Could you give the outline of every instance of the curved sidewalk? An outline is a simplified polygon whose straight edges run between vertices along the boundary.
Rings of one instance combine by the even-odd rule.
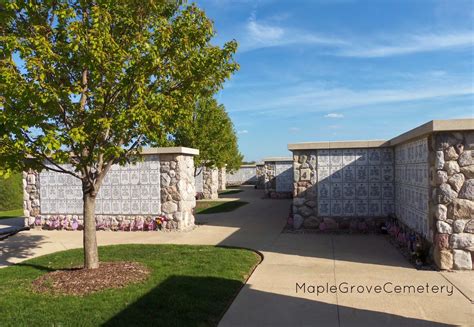
[[[473,298],[474,274],[470,272],[442,273],[431,271],[417,271],[380,235],[334,235],[281,233],[285,223],[291,201],[261,199],[263,191],[246,187],[244,192],[228,196],[239,197],[248,204],[232,212],[197,216],[199,225],[194,231],[185,233],[127,232],[98,232],[98,241],[100,245],[124,243],[163,243],[225,245],[251,248],[263,252],[264,260],[256,269],[220,322],[220,326],[297,326],[386,325],[393,326],[408,325],[470,325],[474,316],[474,307],[468,298]],[[20,233],[0,243],[1,254],[0,265],[7,265],[40,255],[82,246],[82,233],[57,231],[31,231]],[[309,292],[311,286],[352,285],[366,288],[387,284],[395,285],[430,285],[452,289],[452,294],[416,293],[405,294],[385,293],[342,293],[322,292],[318,294]],[[460,286],[465,295],[453,287],[453,283]],[[306,293],[296,286],[306,284]]]

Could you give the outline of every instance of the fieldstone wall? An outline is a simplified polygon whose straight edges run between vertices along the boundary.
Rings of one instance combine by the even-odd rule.
[[[226,168],[224,167],[220,168],[218,168],[218,190],[221,191],[222,191],[226,190]]]
[[[474,243],[474,132],[444,132],[435,134],[431,137],[431,201],[431,215],[435,230],[433,255],[436,263],[440,269],[450,269],[469,270],[473,269]]]
[[[256,180],[257,178],[256,187],[258,189],[264,189],[265,187],[265,169],[264,164],[257,164],[256,167]]]
[[[40,189],[39,176],[38,172],[30,169],[26,172],[23,172],[22,178],[23,186],[23,205],[24,211],[23,215],[26,217],[37,217],[40,213]]]
[[[114,165],[104,181],[96,201],[96,221],[98,230],[130,231],[135,230],[188,230],[194,227],[195,188],[193,155],[181,154],[161,154],[159,155],[146,155],[144,161],[137,164],[122,167]],[[45,170],[41,172],[28,171],[23,174],[25,225],[37,228],[56,230],[81,230],[83,226],[81,182],[73,177],[68,175]]]
[[[195,219],[193,212],[196,205],[194,171],[194,161],[192,156],[184,155],[160,155],[161,171],[161,211],[167,220],[167,224],[162,227],[172,230],[188,230],[193,228]]]
[[[264,169],[264,183],[265,195],[270,198],[276,199],[283,198],[291,198],[293,195],[292,188],[293,190],[293,176],[292,161],[265,161],[263,171]]]
[[[218,197],[218,189],[219,181],[218,177],[219,173],[217,168],[215,168],[203,167],[202,171],[203,185],[203,198],[206,199],[217,199]]]
[[[308,150],[306,151],[293,151],[293,175],[294,179],[293,194],[293,204],[292,208],[293,218],[292,224],[295,229],[303,228],[318,229],[324,218],[319,216],[318,211],[317,173],[317,150]]]

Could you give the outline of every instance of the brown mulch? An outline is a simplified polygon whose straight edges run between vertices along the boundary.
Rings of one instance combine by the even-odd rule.
[[[102,262],[98,269],[93,269],[73,268],[65,270],[59,270],[50,272],[40,277],[33,281],[33,288],[36,292],[69,295],[76,295],[81,296],[112,288],[122,288],[132,283],[144,281],[150,275],[150,270],[142,264],[131,262]]]

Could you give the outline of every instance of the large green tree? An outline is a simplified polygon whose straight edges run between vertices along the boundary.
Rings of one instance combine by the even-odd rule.
[[[191,147],[199,149],[200,153],[195,158],[196,173],[199,174],[199,167],[203,166],[220,168],[225,167],[231,171],[239,168],[243,158],[238,148],[237,138],[233,124],[228,114],[225,109],[224,105],[220,104],[212,97],[206,97],[198,100],[195,105],[192,113],[189,117],[189,123],[178,129],[175,135],[175,142],[177,145]]]
[[[113,164],[123,164],[136,159],[143,145],[162,145],[177,129],[188,123],[189,114],[197,98],[215,93],[238,67],[233,58],[237,46],[234,40],[220,47],[211,45],[210,41],[214,34],[212,21],[198,7],[178,1],[130,0],[35,1],[3,1],[0,13],[0,166],[7,168],[44,168],[74,176],[82,181],[84,208],[84,268],[98,268],[99,262],[96,239],[95,200],[105,176]],[[72,165],[73,169],[65,170],[64,163]]]

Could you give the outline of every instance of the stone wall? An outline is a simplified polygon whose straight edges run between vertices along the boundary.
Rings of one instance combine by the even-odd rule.
[[[265,169],[264,164],[257,164],[256,167],[256,180],[257,178],[256,187],[258,189],[264,189],[265,187]]]
[[[317,150],[307,150],[305,151],[293,151],[293,175],[294,179],[293,194],[293,205],[292,209],[293,217],[293,226],[296,230],[302,227],[307,228],[319,228],[320,224],[324,219],[318,215],[318,209],[317,172]]]
[[[196,197],[199,199],[214,199],[218,198],[219,182],[220,182],[219,177],[220,173],[218,168],[212,168],[203,166],[196,169],[195,181],[196,189]]]
[[[186,230],[194,227],[195,188],[193,154],[197,150],[189,149],[178,152],[179,148],[158,148],[153,155],[149,153],[153,149],[148,149],[143,161],[136,164],[123,166],[114,165],[107,175],[96,199],[96,216],[97,228],[101,230],[155,230],[159,229],[174,230]],[[82,207],[82,188],[80,180],[66,174],[44,170],[38,173],[31,171],[23,173],[25,224],[32,227],[51,229],[80,230],[83,226]]]
[[[235,186],[244,184],[248,184],[252,185],[256,184],[256,166],[254,165],[242,165],[237,171],[233,172],[228,172],[226,175],[226,185],[231,186]]]
[[[474,243],[474,132],[446,132],[434,134],[431,139],[431,197],[430,201],[431,207],[431,214],[435,229],[434,248],[433,253],[436,264],[442,269],[457,269],[468,270],[473,269]]]
[[[220,168],[218,168],[218,190],[221,191],[222,191],[226,190],[226,168],[224,167]]]
[[[194,166],[194,161],[192,156],[186,155],[160,155],[161,169],[161,213],[165,216],[168,221],[167,225],[163,226],[167,229],[182,230],[187,230],[193,228],[195,219],[193,211],[196,205],[195,195]]]
[[[23,186],[23,205],[24,211],[23,215],[26,217],[35,217],[40,215],[40,190],[39,175],[37,171],[31,170],[26,171],[28,172],[23,172],[22,178]]]
[[[268,159],[270,160],[265,160],[263,169],[264,173],[264,183],[265,195],[270,198],[291,198],[293,194],[293,171],[292,167],[293,165],[291,160],[276,160]]]
[[[340,228],[349,228],[351,222],[362,223],[361,228],[374,227],[375,221],[382,217],[387,217],[394,213],[393,158],[393,150],[389,148],[348,148],[346,149],[326,149],[294,151],[294,178],[293,223],[294,227],[318,228],[322,230]],[[343,217],[357,217],[362,219],[355,220]]]
[[[383,226],[400,247],[407,247],[417,265],[431,257],[440,269],[473,270],[474,244],[474,119],[459,119],[461,120],[431,121],[388,141],[321,142],[290,144],[289,148],[293,153],[293,164],[294,176],[292,218],[289,222],[294,228],[310,228],[322,230],[345,229],[364,231]]]
[[[218,176],[218,170],[217,168],[213,168],[203,167],[202,171],[203,185],[203,198],[206,199],[217,199],[218,197],[218,183],[219,185]]]
[[[198,194],[198,198],[200,193],[201,195],[203,191],[203,167],[199,167],[201,168],[197,168],[195,172],[195,183],[196,193]]]

